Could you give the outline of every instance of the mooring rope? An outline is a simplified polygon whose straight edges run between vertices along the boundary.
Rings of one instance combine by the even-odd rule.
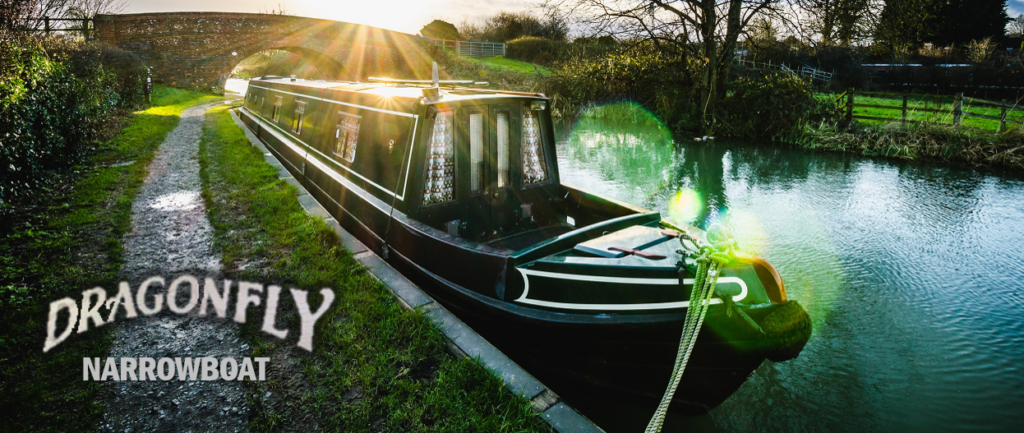
[[[735,255],[735,241],[725,235],[721,226],[716,224],[708,229],[708,240],[710,245],[700,246],[695,239],[685,236],[680,238],[681,245],[686,248],[684,241],[690,239],[698,249],[690,251],[689,257],[694,257],[698,266],[694,284],[691,290],[690,299],[671,380],[661,401],[645,432],[650,433],[660,433],[668,409],[680,382],[697,337],[709,307],[722,266],[732,260]]]

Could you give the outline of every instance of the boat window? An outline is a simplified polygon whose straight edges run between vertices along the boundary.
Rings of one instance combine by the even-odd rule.
[[[509,155],[510,151],[509,146],[509,112],[505,111],[497,111],[497,175],[497,188],[508,186],[509,182]]]
[[[351,114],[339,111],[338,122],[336,126],[335,138],[335,142],[333,150],[334,154],[349,162],[354,162],[356,151],[361,116]]]
[[[305,107],[307,102],[297,101],[293,119],[292,131],[297,134],[301,134]]]
[[[524,107],[522,135],[522,144],[521,148],[523,168],[523,181],[524,185],[546,181],[546,169],[538,118],[536,113]]]
[[[427,161],[427,173],[425,183],[423,204],[428,204],[442,203],[454,200],[454,149],[452,125],[453,121],[453,111],[439,111],[436,116],[433,127]]]
[[[275,96],[274,109],[273,107],[272,120],[274,122],[278,122],[280,117],[280,110],[283,103],[283,98],[280,96]]]
[[[476,192],[481,191],[483,187],[484,171],[483,151],[484,141],[484,121],[482,113],[470,113],[470,167],[471,191]]]

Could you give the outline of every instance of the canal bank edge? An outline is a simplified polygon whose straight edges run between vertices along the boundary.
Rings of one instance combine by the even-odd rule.
[[[573,433],[604,432],[597,425],[568,405],[556,394],[514,362],[391,266],[342,227],[281,164],[277,159],[241,121],[234,110],[229,110],[231,118],[244,133],[252,145],[260,149],[266,161],[278,171],[279,178],[296,187],[300,204],[309,214],[323,219],[337,234],[342,244],[353,253],[353,258],[366,267],[368,272],[383,283],[406,310],[421,310],[428,319],[443,332],[449,350],[453,355],[475,359],[502,379],[508,390],[529,400],[532,408],[547,424],[560,433]]]

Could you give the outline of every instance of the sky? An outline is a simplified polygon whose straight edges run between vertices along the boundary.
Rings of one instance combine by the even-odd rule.
[[[475,21],[501,10],[520,11],[528,8],[540,0],[343,0],[156,0],[129,0],[125,13],[188,11],[253,12],[279,10],[279,4],[288,14],[362,24],[414,34],[434,19],[442,19],[458,26],[463,20]]]
[[[257,12],[277,10],[283,7],[289,14],[294,15],[363,24],[415,34],[425,25],[434,19],[443,19],[457,26],[465,20],[476,21],[502,10],[517,11],[528,9],[541,0],[169,0],[128,0],[128,6],[124,13],[187,11]],[[1007,13],[1012,18],[1024,13],[1024,0],[1007,0]]]
[[[1024,14],[1024,0],[1009,0],[1007,3],[1007,12],[1010,17],[1014,18],[1021,14]]]

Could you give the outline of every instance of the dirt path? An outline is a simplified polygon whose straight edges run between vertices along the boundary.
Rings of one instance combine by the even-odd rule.
[[[144,279],[155,276],[163,277],[168,285],[178,275],[189,274],[200,280],[209,277],[220,283],[220,256],[213,249],[213,233],[202,198],[198,159],[198,145],[207,106],[189,108],[182,113],[180,123],[166,138],[149,168],[149,174],[133,205],[132,230],[125,238],[125,261],[121,278],[130,282],[133,292]],[[109,382],[104,393],[105,419],[100,427],[101,431],[222,431],[245,431],[250,416],[245,401],[245,390],[241,382],[215,381],[175,381],[137,381]],[[110,357],[155,358],[193,357],[240,358],[250,353],[248,346],[238,337],[237,327],[230,320],[196,317],[195,313],[183,316],[170,313],[165,305],[162,313],[150,317],[116,321]],[[187,302],[185,290],[179,305]]]

